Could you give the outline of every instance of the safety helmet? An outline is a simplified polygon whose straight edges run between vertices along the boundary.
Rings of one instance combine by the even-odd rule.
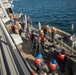
[[[54,58],[52,61],[52,64],[56,64],[57,62]]]
[[[47,28],[49,28],[49,25],[46,25]]]
[[[43,30],[40,30],[40,33],[43,33]]]
[[[34,30],[32,30],[31,33],[34,33]]]
[[[65,53],[65,50],[63,49],[62,48],[61,53]]]
[[[37,57],[39,59],[43,57],[42,54],[38,54]]]
[[[52,27],[52,29],[55,29],[55,27]]]

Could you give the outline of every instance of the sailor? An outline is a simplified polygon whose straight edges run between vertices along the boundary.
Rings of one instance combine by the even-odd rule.
[[[52,74],[52,75],[56,75],[55,74],[59,68],[59,66],[56,60],[57,59],[53,59],[50,63],[50,66],[49,64]]]
[[[56,28],[54,27],[53,26],[51,30],[52,36],[52,43],[54,43],[56,31]]]
[[[65,72],[65,67],[67,58],[65,52],[64,48],[63,50],[62,48],[61,53],[58,54],[58,64],[59,62],[61,72]]]
[[[37,66],[37,72],[40,74],[42,71],[45,64],[44,61],[42,54],[38,54],[36,58],[35,57],[35,62]]]
[[[15,25],[13,21],[9,24],[11,24],[12,32],[13,33],[15,33],[14,25]]]
[[[20,25],[18,21],[16,21],[16,25],[18,26],[19,34],[20,36],[22,32],[21,23]]]
[[[21,37],[22,31],[21,24],[18,24],[19,30],[19,34]]]
[[[16,20],[17,18],[16,14],[15,16],[14,14],[13,19]]]
[[[44,28],[44,36],[47,36],[48,35],[49,25],[46,25]]]
[[[14,25],[11,26],[12,30],[12,33],[15,33]]]
[[[18,20],[19,24],[21,24],[22,29],[24,30],[24,22],[23,22],[20,20]]]
[[[32,45],[31,51],[35,51],[33,50],[38,51],[37,48],[38,50],[38,40],[39,42],[38,36],[39,36],[33,29],[29,35],[32,42],[31,46]],[[34,56],[37,54],[34,52],[35,53]]]
[[[19,29],[18,25],[14,25],[15,33],[18,34],[19,34]]]
[[[27,25],[31,25],[30,18],[30,16],[27,16]]]
[[[43,51],[44,51],[44,44],[46,41],[46,37],[44,35],[43,30],[40,30],[40,39]]]
[[[34,38],[34,30],[32,30],[30,34],[31,41],[33,42]]]

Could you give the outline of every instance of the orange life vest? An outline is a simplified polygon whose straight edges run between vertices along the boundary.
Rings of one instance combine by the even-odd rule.
[[[52,70],[56,70],[57,64],[52,64],[52,62],[50,62],[50,69]]]
[[[62,61],[64,61],[64,59],[66,55],[64,54],[59,53],[58,58]]]
[[[41,40],[42,42],[46,42],[46,40],[45,36],[41,36]]]
[[[15,25],[14,28],[16,30],[18,30],[18,26]]]
[[[45,60],[41,58],[41,59],[36,58],[35,61],[35,63],[39,66],[41,66],[41,62]]]
[[[30,38],[32,38],[34,34],[32,33],[30,33]]]

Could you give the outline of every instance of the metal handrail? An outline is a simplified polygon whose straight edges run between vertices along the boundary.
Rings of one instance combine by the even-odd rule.
[[[1,40],[0,43],[0,71],[1,73],[0,74],[3,75],[7,75],[7,74],[4,62],[2,54],[1,45]]]
[[[62,41],[57,39],[56,37],[55,40],[56,42],[57,40],[58,44],[62,45],[63,43],[63,47],[64,47],[70,51],[71,53],[73,51],[75,54],[76,52],[73,48],[72,50],[72,47],[68,46],[67,44]],[[64,31],[57,28],[56,27],[57,33],[58,34],[62,34],[63,36],[67,36],[68,38],[69,39],[71,35],[71,34],[68,33]],[[31,29],[35,29],[33,30],[37,31],[37,29],[31,26]],[[49,27],[50,29],[52,28],[50,27]],[[49,33],[50,33],[50,32],[49,31]],[[50,36],[51,36],[51,35],[50,34]]]
[[[12,74],[16,75],[19,75],[19,73],[15,64],[14,60],[10,51],[10,49],[8,45],[5,44],[7,44],[6,36],[5,36],[3,31],[0,27],[1,32],[0,30],[2,37],[2,39],[0,39],[6,42],[6,43],[5,43],[1,41],[1,48],[2,50],[0,51],[2,51],[4,63],[6,68],[7,74],[8,74],[11,75],[9,74],[14,75]],[[12,70],[11,68],[12,66]]]

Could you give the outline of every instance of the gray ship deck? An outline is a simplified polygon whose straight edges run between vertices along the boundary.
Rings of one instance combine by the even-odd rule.
[[[71,75],[71,71],[70,73],[71,69],[71,68],[74,63],[75,61],[76,63],[76,57],[74,56],[71,57],[71,52],[67,49],[62,46],[58,45],[57,46],[55,41],[55,45],[57,49],[58,46],[58,50],[56,49],[54,49],[56,50],[52,52],[51,50],[48,50],[48,46],[52,44],[51,42],[47,41],[45,43],[45,56],[47,56],[47,58],[45,58],[45,63],[47,64],[43,67],[47,69],[48,70],[46,71],[49,72],[49,68],[48,67],[50,62],[52,58],[57,58],[57,55],[59,51],[60,53],[60,51],[63,47],[66,51],[67,56],[68,58],[66,66],[66,72],[65,73],[61,73],[60,70],[58,71],[56,75]],[[21,36],[23,41],[24,42],[20,45],[18,45],[19,50],[24,59],[26,59],[29,64],[35,73],[37,74],[36,71],[36,65],[34,61],[35,57],[33,55],[31,51],[31,48],[32,44],[30,40],[28,42],[25,37],[26,33],[24,32],[23,31]],[[61,36],[57,34],[57,37],[61,37]],[[49,73],[46,74],[48,75],[51,75],[51,72],[50,74]],[[11,25],[7,26],[9,27],[9,30],[11,30],[9,26]],[[42,75],[43,75],[43,74],[42,73]]]
[[[20,50],[21,53],[26,60],[27,58],[27,60],[31,67],[34,71],[36,74],[36,65],[34,61],[35,57],[33,55],[31,51],[31,45],[32,45],[31,41],[26,41],[25,38],[25,33],[22,33],[23,44],[22,45],[22,50]],[[49,63],[52,58],[56,58],[59,51],[60,53],[60,50],[53,51],[53,52],[48,50],[48,46],[52,44],[52,43],[47,41],[45,44],[46,49],[45,50],[46,54],[45,54],[47,57],[45,60],[46,65],[44,66],[47,70],[48,73],[49,70],[48,68],[49,64]],[[70,53],[69,50],[68,50],[63,47],[61,47],[64,48],[66,51],[66,55],[67,53],[68,58],[66,66],[66,72],[65,73],[61,73],[59,70],[56,75],[71,75],[70,70],[70,68],[73,66],[70,66],[74,64],[74,61],[76,61],[73,57],[70,57]],[[50,74],[52,73],[48,74],[46,75],[52,75]],[[61,49],[61,48],[60,48],[60,49]]]

